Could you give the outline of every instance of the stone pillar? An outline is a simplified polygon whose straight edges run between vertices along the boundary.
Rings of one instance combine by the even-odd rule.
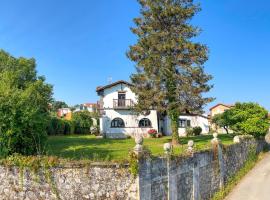
[[[189,140],[188,143],[188,147],[187,152],[191,154],[192,156],[194,152],[193,148],[194,144],[194,141],[193,140]]]
[[[171,143],[165,143],[163,146],[164,151],[165,155],[170,155],[172,150],[172,146]]]
[[[167,199],[170,200],[176,199],[175,196],[177,192],[172,188],[175,187],[175,182],[173,178],[170,174],[171,174],[170,163],[170,156],[172,151],[172,147],[171,143],[165,143],[163,146],[164,152],[167,158],[167,189],[168,187],[167,194]]]
[[[241,141],[240,137],[238,136],[234,136],[233,141],[235,143],[240,143]]]
[[[224,177],[225,177],[224,173],[225,173],[223,157],[222,150],[221,141],[222,140],[218,139],[218,134],[216,133],[213,134],[213,139],[211,141],[213,147],[213,151],[216,151],[217,152],[219,165],[220,171],[220,188],[223,188],[224,186]]]
[[[193,191],[192,200],[198,200],[200,199],[199,182],[199,163],[198,165],[196,157],[193,157],[194,161],[193,168]],[[192,156],[194,156],[193,154]]]
[[[138,186],[139,190],[138,193],[138,199],[141,200],[151,200],[151,161],[148,157],[143,154],[144,153],[143,144],[143,137],[140,135],[135,135],[135,142],[136,144],[134,148],[133,147],[133,152],[137,155],[138,159],[138,163],[139,167],[138,172]]]
[[[214,146],[219,144],[218,134],[217,133],[213,133],[213,139],[211,140],[211,144]]]
[[[141,136],[135,136],[135,141],[136,145],[133,150],[134,150],[135,154],[139,155],[140,154],[143,152],[143,137]]]
[[[194,151],[193,146],[194,146],[194,142],[193,140],[189,140],[187,146],[188,144],[187,153],[189,153],[193,159],[193,186],[191,187],[193,187],[192,191],[193,189],[192,196],[192,200],[198,200],[200,199],[199,188],[199,165],[197,161],[196,155],[194,155]]]
[[[139,200],[152,200],[152,194],[151,190],[152,186],[151,173],[152,164],[150,159],[146,159],[144,158],[139,161],[139,174],[138,172],[139,180]]]

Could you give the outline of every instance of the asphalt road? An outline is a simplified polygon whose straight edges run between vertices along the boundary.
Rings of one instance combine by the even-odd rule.
[[[242,180],[225,199],[226,200],[270,200],[270,153],[268,153]]]

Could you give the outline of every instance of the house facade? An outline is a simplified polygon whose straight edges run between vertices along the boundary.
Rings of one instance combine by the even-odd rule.
[[[98,104],[96,103],[83,103],[85,104],[81,104],[77,106],[76,105],[74,112],[85,111],[93,112],[97,112],[98,108]]]
[[[204,116],[205,115],[189,114],[181,114],[178,121],[179,125],[178,132],[179,136],[186,136],[186,130],[187,128],[198,127],[198,126],[202,128],[202,134],[208,134],[210,130],[208,117]],[[167,135],[171,135],[172,133],[170,122],[171,124],[171,122],[168,116],[165,116],[164,121],[164,129],[165,127],[163,134]]]
[[[101,116],[100,121],[100,131],[105,137],[112,138],[123,138],[128,135],[132,137],[139,134],[145,137],[149,136],[147,133],[149,129],[154,129],[161,133],[165,135],[171,135],[170,123],[170,119],[166,116],[159,116],[156,110],[151,110],[142,114],[138,114],[133,111],[132,108],[137,102],[136,96],[134,92],[132,92],[130,83],[121,80],[102,87],[97,87],[96,91],[100,98],[99,103],[99,108]],[[186,128],[191,127],[200,126],[202,129],[204,134],[208,133],[209,131],[208,121],[207,117],[200,115],[194,115],[188,114],[179,116],[179,129],[178,131],[180,136],[184,136],[186,132]]]
[[[57,113],[57,117],[66,119],[67,120],[71,120],[72,116],[72,112],[70,108],[62,108],[58,109]]]
[[[210,119],[211,129],[219,133],[226,133],[226,130],[224,128],[216,126],[216,125],[211,122],[211,120],[215,115],[224,113],[226,110],[231,109],[234,105],[225,104],[221,103],[218,104],[210,108]],[[230,129],[229,132],[232,132]]]
[[[210,108],[210,116],[213,117],[217,114],[221,114],[225,111],[233,107],[233,105],[229,105],[220,103]]]

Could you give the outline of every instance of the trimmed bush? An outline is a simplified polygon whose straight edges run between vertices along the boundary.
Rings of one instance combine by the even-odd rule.
[[[186,135],[189,136],[193,136],[193,129],[189,127],[190,128],[186,128]]]
[[[75,112],[73,115],[72,119],[74,126],[74,133],[77,134],[90,134],[90,128],[92,127],[93,123],[92,117],[90,112],[88,111],[81,111],[79,112]]]
[[[68,135],[73,133],[74,131],[74,127],[73,122],[67,120],[56,118],[58,117],[51,117],[51,118],[48,125],[47,130],[47,134],[50,135]]]
[[[64,134],[67,135],[74,133],[74,128],[75,130],[74,123],[72,121],[64,120],[63,120],[65,125],[64,128]]]
[[[198,126],[197,126],[193,128],[193,134],[196,136],[200,135],[202,132],[202,128]]]
[[[91,117],[91,113],[87,111],[80,111],[82,112],[77,112],[73,114],[72,120],[67,120],[55,117],[51,117],[48,124],[47,129],[47,134],[50,135],[60,135],[79,134],[90,134],[93,122]],[[98,135],[98,129],[97,127],[95,131],[92,132]]]
[[[191,128],[187,128],[186,131],[187,136],[197,136],[201,134],[202,132],[202,128],[198,126]]]

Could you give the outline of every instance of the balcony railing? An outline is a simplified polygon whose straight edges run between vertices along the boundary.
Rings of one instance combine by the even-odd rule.
[[[128,109],[134,106],[134,104],[133,100],[129,99],[113,99],[113,108],[118,109]]]

